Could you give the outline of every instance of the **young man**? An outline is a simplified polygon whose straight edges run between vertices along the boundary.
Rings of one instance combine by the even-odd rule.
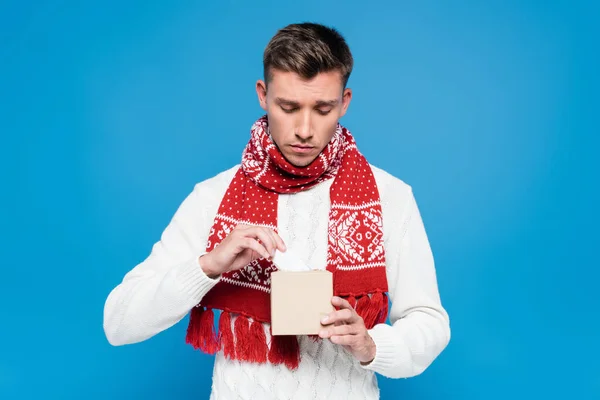
[[[107,297],[104,315],[104,330],[111,345],[122,345],[143,341],[172,326],[190,314],[186,341],[195,348],[216,355],[211,399],[322,399],[375,399],[380,397],[375,373],[394,378],[414,376],[424,371],[446,346],[450,338],[449,317],[440,303],[433,257],[411,187],[395,177],[369,164],[359,151],[350,132],[338,122],[350,104],[352,93],[346,86],[354,61],[344,38],[331,28],[309,23],[289,25],[274,36],[264,51],[264,81],[258,80],[256,87],[259,101],[266,114],[254,123],[240,164],[198,184],[180,206],[148,258],[135,267]],[[326,269],[334,273],[334,310],[324,322],[320,336],[270,336],[270,273],[276,269],[270,260],[277,251],[294,253],[313,269]],[[213,327],[214,310],[219,312],[218,328]]]

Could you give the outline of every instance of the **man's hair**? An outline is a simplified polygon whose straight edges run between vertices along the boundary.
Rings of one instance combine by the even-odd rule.
[[[285,72],[294,72],[306,79],[311,79],[321,72],[329,72],[337,69],[341,74],[343,86],[345,88],[353,68],[353,58],[350,50],[343,36],[333,28],[314,23],[302,23],[289,25],[279,30],[266,46],[263,57],[264,78],[267,85],[272,78],[273,69]]]

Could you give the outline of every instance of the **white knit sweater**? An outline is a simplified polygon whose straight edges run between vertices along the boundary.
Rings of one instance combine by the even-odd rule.
[[[363,366],[344,349],[326,340],[315,342],[306,337],[299,337],[301,360],[298,370],[291,371],[282,366],[249,364],[227,359],[219,352],[215,358],[211,399],[378,399],[379,391],[375,373],[391,378],[410,377],[422,373],[445,348],[450,338],[449,318],[440,301],[433,258],[423,224],[410,186],[382,170],[372,166],[382,201],[383,227],[390,300],[390,324],[378,324],[369,332],[376,345],[376,357],[369,365]],[[204,274],[198,263],[199,256],[204,254],[207,238],[220,202],[238,166],[236,166],[198,184],[183,202],[147,258],[126,274],[121,282],[107,296],[104,313],[104,328],[108,341],[113,345],[131,344],[148,339],[182,320],[189,312],[217,282]],[[278,196],[278,228],[288,248],[301,257],[305,263],[315,269],[325,269],[326,261],[330,179],[304,192]]]

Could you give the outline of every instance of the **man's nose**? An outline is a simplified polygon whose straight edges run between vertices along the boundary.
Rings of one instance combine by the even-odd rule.
[[[302,114],[298,122],[296,130],[296,136],[303,140],[309,140],[313,135],[311,124],[311,117],[309,112]]]

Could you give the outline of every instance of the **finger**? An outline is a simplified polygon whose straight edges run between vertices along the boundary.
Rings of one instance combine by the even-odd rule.
[[[288,249],[287,248],[285,243],[278,233],[272,230],[269,231],[272,233],[277,244],[277,248],[281,251],[284,252]]]
[[[322,319],[321,322],[324,325],[332,325],[345,323],[350,324],[357,321],[357,316],[354,310],[348,309],[341,309],[343,310],[334,311]]]
[[[260,255],[264,258],[268,258],[267,259],[271,257],[269,253],[265,247],[256,240],[257,239],[246,237],[248,238],[243,238],[240,243],[241,248],[246,249],[250,249],[254,251]]]
[[[320,338],[329,338],[333,336],[337,336],[354,335],[358,333],[357,327],[354,323],[350,325],[346,325],[332,326],[328,328],[322,329],[319,333]]]
[[[345,335],[341,336],[339,335],[335,335],[330,337],[330,341],[335,344],[353,347],[356,345],[357,340],[357,336],[355,335]]]
[[[268,258],[274,256],[276,248],[275,240],[271,236],[266,228],[258,227],[254,227],[243,232],[245,237],[251,237],[255,239],[257,238],[261,241],[263,245],[267,250],[269,254]]]
[[[331,301],[333,305],[341,309],[346,309],[355,310],[352,306],[348,301],[343,298],[337,296],[333,296]]]
[[[281,245],[279,241],[278,242],[278,237],[277,233],[273,230],[272,229],[264,228],[265,232],[269,235],[272,240],[272,241],[274,244],[275,250],[278,250],[283,251],[281,247]],[[273,251],[273,255],[274,257],[274,253]]]

